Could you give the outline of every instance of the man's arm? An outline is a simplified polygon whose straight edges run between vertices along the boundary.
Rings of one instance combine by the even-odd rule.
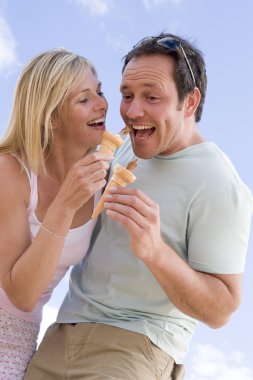
[[[200,272],[192,268],[180,258],[174,250],[163,241],[160,232],[160,215],[158,205],[139,190],[129,188],[112,190],[111,194],[106,199],[105,207],[109,216],[124,225],[130,235],[132,252],[143,261],[154,275],[159,283],[175,306],[183,312],[205,323],[211,327],[216,328],[220,327],[226,323],[233,312],[236,310],[240,303],[242,290],[242,274],[211,274]]]

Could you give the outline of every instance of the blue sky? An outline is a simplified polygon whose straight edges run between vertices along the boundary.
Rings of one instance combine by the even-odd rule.
[[[253,85],[252,73],[253,49],[251,38],[253,34],[253,0],[247,0],[21,0],[0,0],[0,134],[6,127],[11,109],[14,86],[24,64],[35,55],[45,50],[58,47],[63,47],[89,58],[95,65],[103,85],[103,90],[110,104],[107,120],[107,129],[118,132],[123,126],[119,113],[120,94],[118,90],[121,76],[122,56],[141,38],[164,31],[175,33],[187,38],[198,46],[204,54],[207,65],[208,87],[203,117],[199,127],[206,139],[214,141],[231,159],[242,177],[249,187],[253,188],[252,154],[253,126],[251,113],[253,101],[252,91]],[[252,346],[253,336],[252,320],[253,312],[253,260],[252,255],[253,236],[251,232],[244,282],[244,292],[242,304],[227,326],[214,331],[200,323],[191,342],[191,347],[186,360],[187,380],[253,380]],[[43,330],[55,317],[57,308],[67,287],[67,277],[56,290],[44,314]]]

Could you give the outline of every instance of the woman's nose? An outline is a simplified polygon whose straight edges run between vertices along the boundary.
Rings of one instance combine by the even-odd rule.
[[[98,95],[98,98],[96,104],[96,108],[99,109],[103,109],[107,110],[108,108],[108,103],[105,97],[103,96]]]

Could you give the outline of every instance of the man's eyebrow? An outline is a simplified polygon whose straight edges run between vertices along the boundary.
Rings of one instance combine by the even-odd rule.
[[[155,83],[144,83],[142,86],[144,87],[153,89],[154,88],[158,88],[159,86]],[[120,86],[120,91],[122,91],[126,90],[130,88],[130,86],[126,84]]]

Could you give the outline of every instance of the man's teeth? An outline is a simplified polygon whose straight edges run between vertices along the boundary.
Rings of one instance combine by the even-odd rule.
[[[153,127],[152,126],[140,125],[132,125],[132,128],[137,130],[152,129]]]
[[[92,125],[102,123],[104,123],[105,119],[103,118],[99,118],[101,119],[97,119],[92,121],[88,123],[88,125]]]

